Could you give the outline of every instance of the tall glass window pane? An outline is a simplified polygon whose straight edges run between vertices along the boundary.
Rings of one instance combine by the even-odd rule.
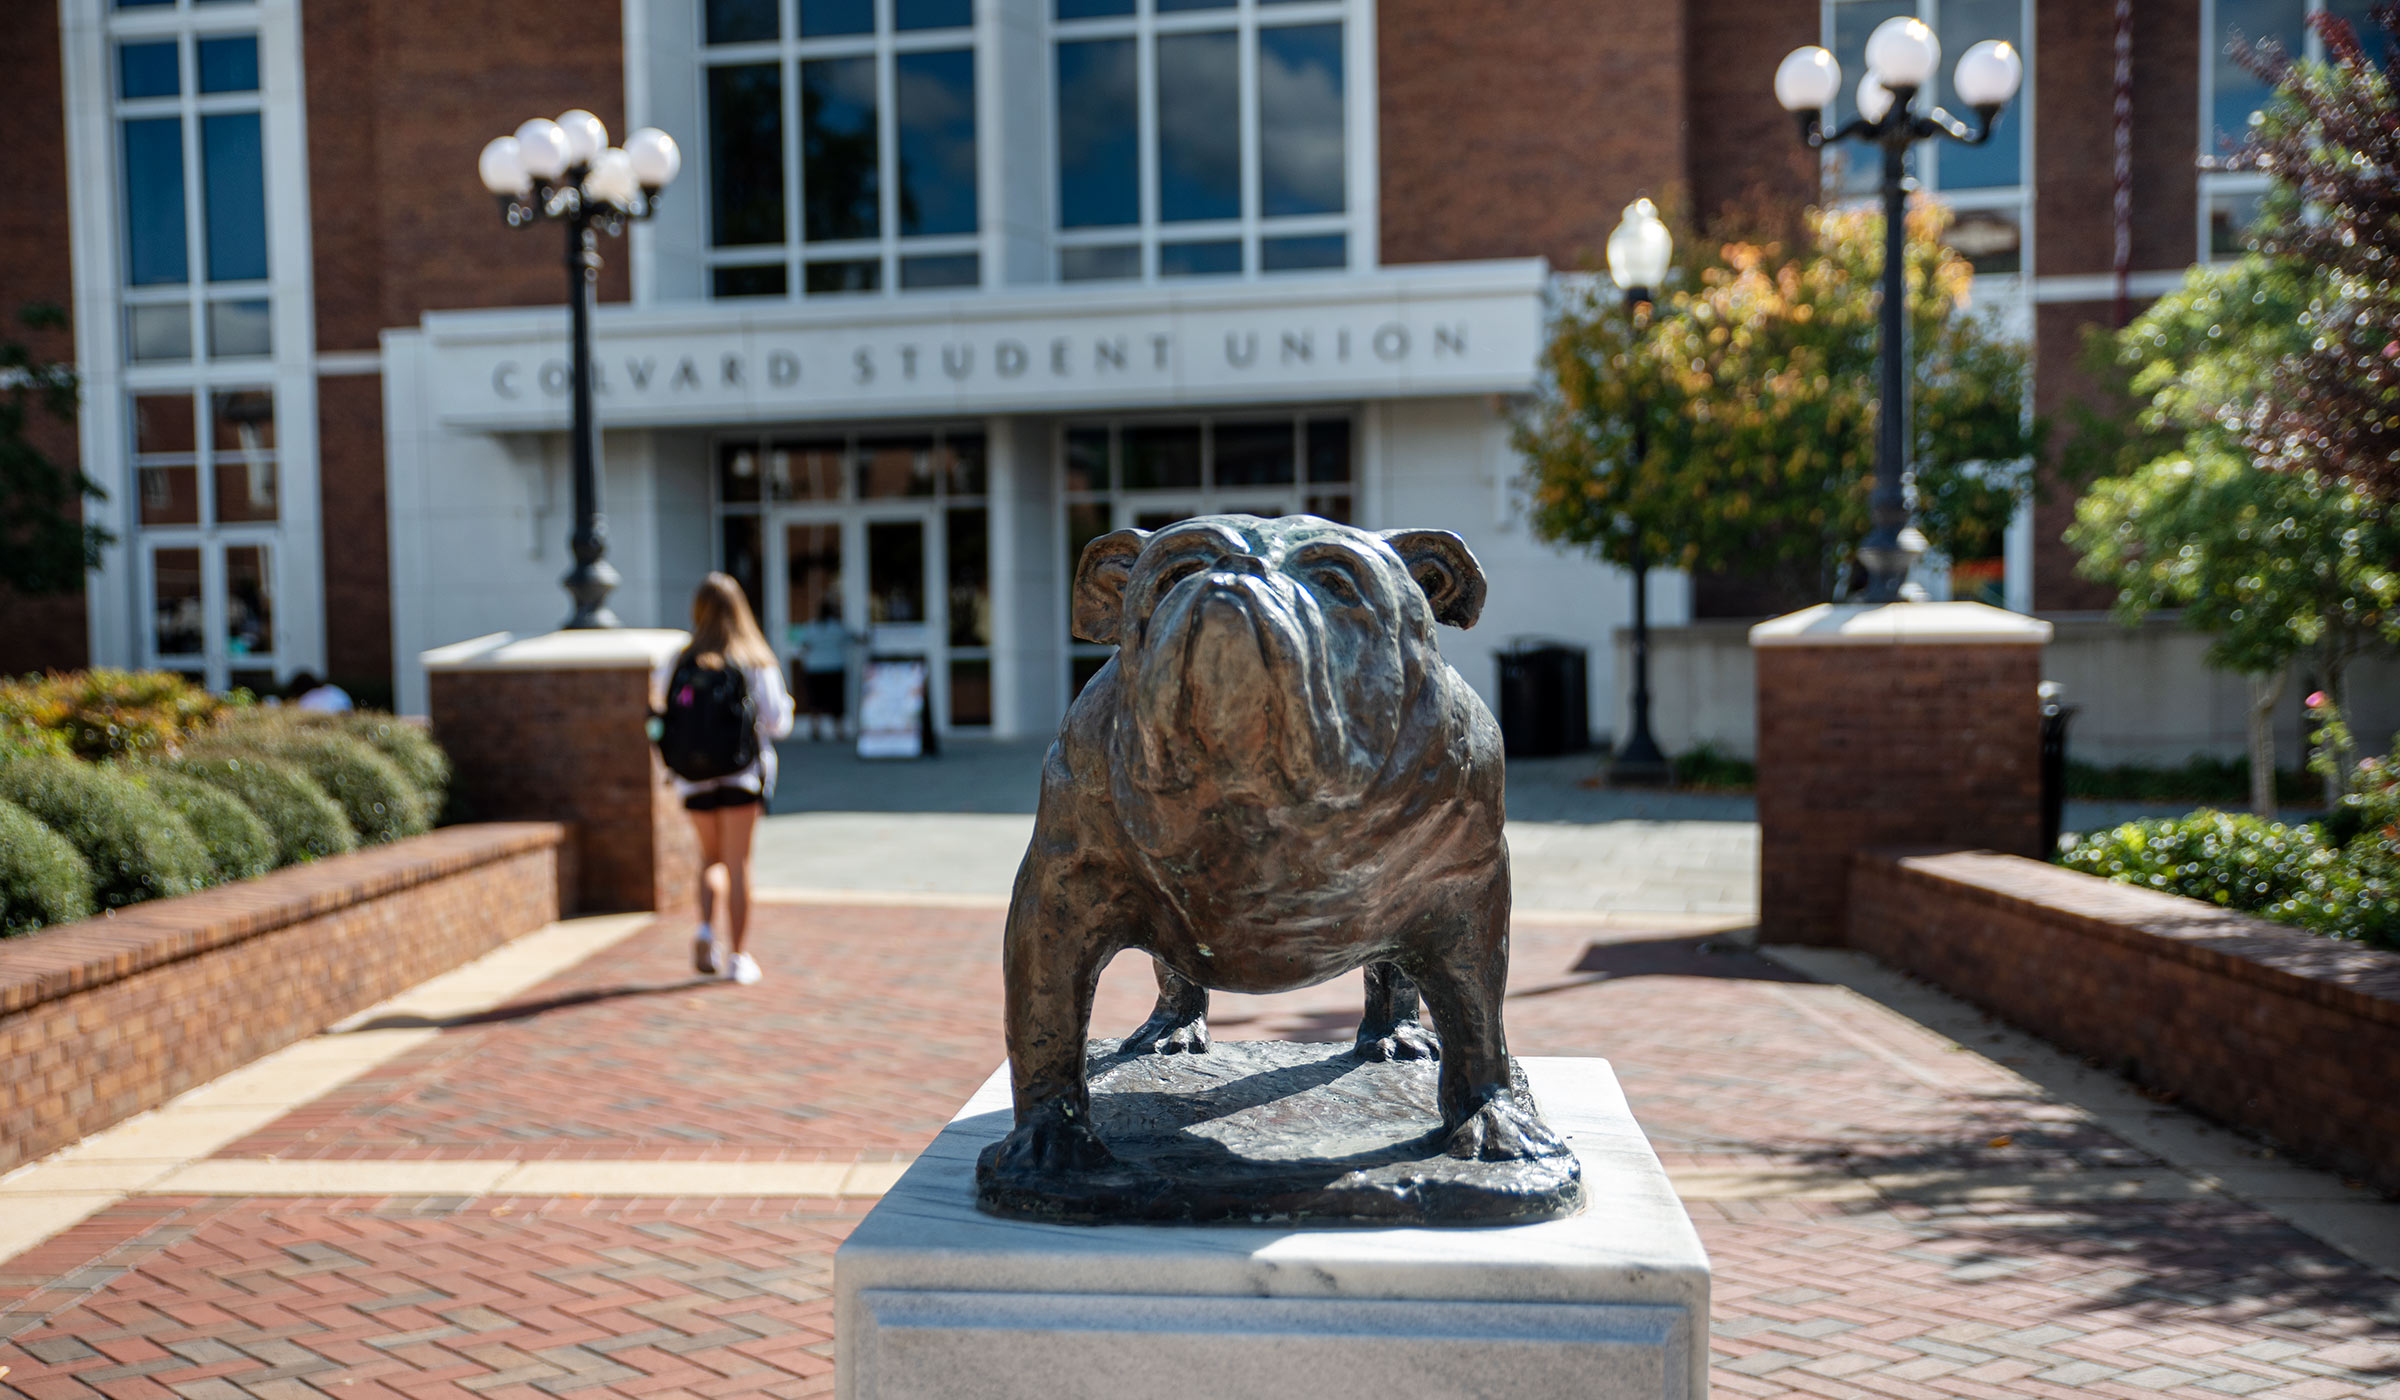
[[[133,400],[134,437],[139,493],[139,520],[142,525],[199,524],[200,518],[198,459],[193,397],[188,393],[137,395]]]
[[[901,31],[971,26],[973,20],[973,0],[894,0],[894,28]]]
[[[1331,234],[1262,239],[1261,244],[1261,267],[1266,272],[1336,269],[1347,266],[1347,246],[1345,234]]]
[[[1055,13],[1057,19],[1063,21],[1099,17],[1128,16],[1135,13],[1134,0],[1056,0]]]
[[[881,263],[872,259],[809,262],[806,266],[804,284],[806,295],[817,295],[874,292],[881,287]]]
[[[875,59],[865,56],[805,61],[801,66],[801,110],[806,239],[820,241],[876,237],[879,232],[879,160],[877,139]]]
[[[1233,8],[1234,0],[1155,0],[1155,7],[1161,13],[1184,11]]]
[[[1061,226],[1069,228],[1124,225],[1139,221],[1137,56],[1132,38],[1060,43],[1057,47],[1058,99],[1058,158]]]
[[[212,398],[215,511],[219,523],[270,522],[277,519],[276,443],[272,396],[265,391],[220,392]]]
[[[902,290],[927,290],[978,286],[980,282],[980,258],[976,253],[906,257],[900,260],[899,284]]]
[[[258,41],[254,35],[199,39],[197,46],[198,72],[198,91],[204,94],[257,91],[259,87]]]
[[[1122,430],[1124,489],[1131,490],[1198,488],[1201,484],[1201,434],[1198,425],[1188,426],[1132,427]]]
[[[1109,431],[1104,428],[1071,428],[1065,433],[1064,454],[1065,489],[1070,492],[1105,491],[1111,488]]]
[[[1311,419],[1305,425],[1308,478],[1311,483],[1345,483],[1351,481],[1351,425],[1349,419]]]
[[[1296,426],[1289,419],[1261,424],[1218,424],[1213,433],[1213,460],[1214,482],[1218,487],[1290,484],[1295,480]]]
[[[136,362],[179,361],[191,358],[191,309],[188,302],[132,305],[127,308],[129,360]]]
[[[712,270],[712,297],[720,299],[755,296],[782,296],[787,294],[788,284],[787,269],[782,263],[760,265],[717,267]]]
[[[1060,280],[1066,282],[1132,279],[1141,275],[1141,251],[1138,245],[1111,245],[1095,247],[1069,247],[1060,250]]]
[[[993,635],[988,538],[988,512],[981,508],[950,510],[946,517],[949,645],[960,647],[990,647]]]
[[[1987,144],[1971,147],[1945,141],[1938,150],[1938,181],[1943,190],[2012,187],[2022,183],[2022,109],[2029,94],[2023,94],[2004,109]],[[1942,0],[1939,37],[1945,59],[1939,80],[1939,101],[1952,112],[1974,121],[1952,87],[1955,59],[1975,43],[1996,38],[2023,50],[2021,0]]]
[[[166,117],[125,121],[121,124],[124,163],[128,283],[135,286],[185,283],[189,278],[186,230],[181,118]]]
[[[2226,50],[2238,38],[2255,45],[2271,39],[2291,54],[2302,52],[2305,0],[2215,0],[2215,33],[2211,36],[2213,93],[2211,107],[2213,130],[2203,136],[2204,154],[2219,155],[2239,145],[2246,137],[2249,115],[2264,106],[2270,91],[2265,83],[2236,63]]]
[[[273,615],[274,607],[268,549],[265,545],[238,545],[225,548],[225,596],[226,651],[230,657],[269,655],[274,651]]]
[[[874,0],[800,0],[800,30],[803,38],[872,33],[874,28]]]
[[[265,356],[272,354],[272,332],[270,303],[264,299],[211,302],[207,308],[208,354],[213,358]]]
[[[195,546],[154,549],[151,556],[153,579],[153,648],[159,656],[197,655],[203,651],[205,633],[200,552]]]
[[[1236,275],[1242,271],[1242,249],[1239,240],[1212,241],[1161,245],[1159,249],[1159,276],[1164,277],[1190,277]]]
[[[708,72],[710,212],[712,245],[720,247],[783,242],[785,235],[785,163],[783,151],[782,69],[776,62],[711,68]]]
[[[925,525],[915,520],[869,521],[865,530],[867,557],[868,621],[875,625],[923,623],[928,620],[925,571]]]
[[[1337,24],[1260,29],[1258,66],[1262,212],[1267,216],[1337,213],[1345,208],[1345,167],[1342,26]]]
[[[1240,217],[1240,172],[1239,63],[1236,33],[1228,32],[1164,35],[1157,40],[1159,215],[1166,222]]]
[[[265,279],[268,268],[261,114],[249,112],[204,116],[201,121],[205,221],[208,273],[210,281]]]
[[[779,35],[779,13],[782,0],[706,0],[704,19],[704,41],[710,45],[776,39]]]
[[[974,51],[960,50],[897,54],[894,61],[900,230],[903,235],[970,234],[978,229]]]
[[[1863,57],[1866,40],[1875,28],[1889,18],[1917,14],[1916,0],[1842,0],[1834,6],[1832,51],[1840,66],[1842,81],[1828,119],[1835,129],[1856,116],[1855,92],[1858,81],[1868,71]],[[1848,141],[1838,148],[1835,155],[1843,173],[1842,187],[1849,193],[1872,192],[1880,177],[1880,154],[1872,148]],[[1913,149],[1908,160],[1912,171],[1915,163]]]
[[[120,93],[125,100],[176,95],[181,91],[177,43],[170,41],[123,44],[119,47]]]

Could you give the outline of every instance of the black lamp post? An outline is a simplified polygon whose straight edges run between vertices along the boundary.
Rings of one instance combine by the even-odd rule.
[[[1630,729],[1609,764],[1606,777],[1612,786],[1657,786],[1669,782],[1672,768],[1652,735],[1650,723],[1649,646],[1647,623],[1647,559],[1638,525],[1632,532],[1633,686]],[[1663,282],[1671,259],[1672,239],[1650,199],[1642,198],[1627,206],[1622,221],[1607,240],[1606,251],[1611,277],[1623,293],[1627,314],[1637,328],[1646,323],[1654,289]],[[1648,455],[1646,403],[1633,404],[1632,466],[1636,468]]]
[[[649,217],[661,192],[680,169],[680,153],[671,137],[653,127],[636,132],[622,149],[608,147],[605,126],[594,114],[577,108],[554,121],[538,118],[487,144],[479,160],[479,175],[513,228],[548,220],[565,225],[571,350],[571,455],[576,523],[570,542],[575,565],[563,581],[575,605],[565,628],[613,628],[620,624],[606,602],[620,578],[605,559],[606,527],[599,505],[596,432],[592,400],[590,305],[599,267],[598,233],[621,234],[627,222]]]
[[[1937,106],[1920,115],[1914,101],[1938,70],[1941,46],[1930,28],[1915,18],[1894,17],[1875,28],[1866,46],[1867,73],[1856,88],[1857,117],[1829,134],[1822,113],[1840,88],[1840,66],[1823,47],[1798,48],[1784,59],[1774,79],[1778,102],[1798,116],[1802,140],[1812,149],[1849,138],[1882,149],[1881,196],[1886,223],[1881,314],[1881,374],[1876,477],[1870,500],[1870,530],[1857,555],[1869,574],[1865,602],[1878,605],[1915,598],[1907,577],[1926,544],[1913,523],[1914,475],[1909,463],[1909,391],[1905,275],[1906,152],[1917,141],[1940,137],[1975,146],[1990,140],[1997,118],[2022,81],[2022,60],[2006,41],[1986,40],[1969,47],[1953,71],[1954,89],[1978,117],[1972,129]]]

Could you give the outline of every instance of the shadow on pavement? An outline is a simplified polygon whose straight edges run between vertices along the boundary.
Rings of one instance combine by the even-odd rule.
[[[338,1033],[342,1034],[397,1029],[451,1029],[510,1022],[599,1002],[684,991],[727,983],[723,977],[697,975],[671,983],[587,989],[532,1001],[522,1001],[454,1017],[428,1017],[406,1014],[383,1015]]]
[[[1650,976],[1675,976],[1790,983],[1812,983],[1814,979],[1765,958],[1722,933],[1592,942],[1570,970],[1594,975],[1591,981]]]

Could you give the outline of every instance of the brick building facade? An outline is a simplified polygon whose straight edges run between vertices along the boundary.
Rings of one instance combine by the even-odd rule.
[[[1979,287],[2034,343],[2039,411],[2065,403],[2083,330],[2168,287],[2255,195],[2236,178],[2197,172],[2213,126],[2245,98],[2216,55],[2231,31],[2288,35],[2324,0],[2150,0],[2128,7],[2132,154],[2124,265],[2115,210],[2116,7],[2077,0],[1494,0],[630,0],[597,8],[410,0],[38,0],[0,35],[0,73],[18,114],[0,159],[15,197],[0,215],[0,308],[45,301],[74,309],[76,333],[41,347],[78,363],[87,387],[81,423],[46,440],[109,490],[91,512],[119,537],[81,600],[0,598],[0,671],[90,663],[184,667],[221,686],[326,672],[370,697],[422,702],[416,651],[481,631],[553,624],[567,528],[551,310],[563,295],[555,230],[508,231],[475,180],[476,150],[526,117],[572,107],[673,133],[687,160],[654,225],[603,246],[603,420],[627,621],[672,624],[698,568],[742,572],[786,642],[827,606],[882,648],[926,653],[945,725],[1038,731],[1091,661],[1054,625],[1071,551],[1089,531],[1202,509],[1326,509],[1372,525],[1451,524],[1484,552],[1503,611],[1459,662],[1479,685],[1509,633],[1559,634],[1592,646],[1600,727],[1609,715],[1608,630],[1625,618],[1625,579],[1527,540],[1510,507],[1504,400],[1529,385],[1548,270],[1588,267],[1628,199],[1650,192],[1703,215],[1757,196],[1805,200],[1819,175],[1769,91],[1776,60],[1799,43],[1828,42],[1855,75],[1864,31],[1892,13],[1920,13],[1955,51],[1987,34],[2019,41],[2029,77],[1993,155],[1924,172],[1978,231]],[[2057,537],[2072,502],[2059,495],[2031,511],[2011,540],[2006,601],[2049,613],[2098,606]],[[648,373],[736,359],[754,380],[789,372],[799,389],[642,401]],[[1653,592],[1656,621],[1781,606],[1749,589],[1670,582]],[[1112,388],[1107,372],[1155,341],[1161,378]],[[813,462],[842,477],[829,496],[790,485]],[[954,381],[907,397],[922,356]],[[1262,343],[1279,374],[1234,375]]]

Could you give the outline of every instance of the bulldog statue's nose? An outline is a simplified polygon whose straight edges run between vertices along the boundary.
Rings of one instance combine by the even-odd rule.
[[[1265,577],[1268,572],[1265,562],[1253,554],[1237,553],[1225,556],[1216,561],[1212,569],[1212,574],[1255,577]]]

